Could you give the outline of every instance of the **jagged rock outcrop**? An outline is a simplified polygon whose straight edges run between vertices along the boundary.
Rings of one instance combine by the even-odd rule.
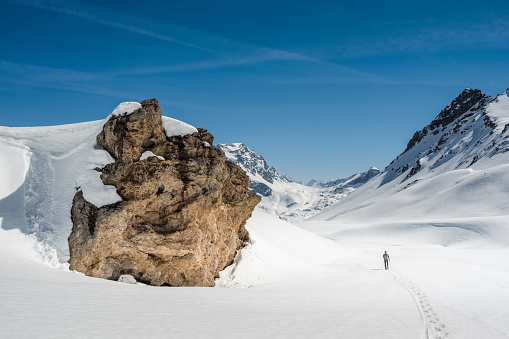
[[[101,169],[101,178],[106,185],[114,185],[123,201],[98,208],[85,200],[81,191],[75,194],[72,209],[73,230],[69,238],[70,258],[70,268],[94,277],[116,280],[123,274],[131,274],[136,280],[153,285],[190,286],[212,286],[219,272],[232,262],[237,250],[250,239],[244,225],[261,198],[249,191],[250,180],[241,168],[225,159],[224,153],[212,146],[213,136],[204,129],[198,129],[198,133],[182,136],[167,136],[161,120],[161,111],[155,98],[141,102],[142,107],[131,114],[111,117],[105,124],[103,130],[97,137],[97,143],[112,155],[115,161]],[[156,155],[140,161],[141,155],[148,151]]]
[[[491,98],[490,96],[483,94],[480,90],[467,88],[461,92],[449,105],[445,107],[431,123],[420,131],[416,131],[411,139],[408,143],[404,153],[409,150],[422,140],[424,136],[428,135],[428,133],[432,133],[435,135],[439,134],[438,128],[447,126],[453,122],[459,117],[463,115],[473,108],[481,107],[487,103]]]

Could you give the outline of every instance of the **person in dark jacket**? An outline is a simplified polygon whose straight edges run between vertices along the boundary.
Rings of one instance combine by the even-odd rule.
[[[389,264],[390,258],[386,250],[385,253],[383,255],[384,263],[386,271],[388,268],[389,270]]]

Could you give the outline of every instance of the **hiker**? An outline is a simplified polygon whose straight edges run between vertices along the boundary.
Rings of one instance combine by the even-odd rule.
[[[389,264],[390,258],[386,250],[385,253],[383,255],[384,263],[386,271],[389,267]]]

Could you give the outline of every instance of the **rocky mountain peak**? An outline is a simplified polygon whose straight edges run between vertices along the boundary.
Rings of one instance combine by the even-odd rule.
[[[408,143],[404,153],[409,150],[422,140],[423,137],[429,133],[433,133],[435,136],[438,132],[437,129],[445,127],[452,123],[457,119],[473,109],[477,109],[487,104],[491,98],[489,95],[485,95],[479,90],[466,88],[447,106],[442,110],[432,122],[420,131],[416,131]]]
[[[472,89],[466,88],[463,92],[458,95],[449,105],[444,108],[432,122],[428,125],[428,129],[432,131],[437,128],[445,126],[451,123],[459,117],[471,110],[474,106],[478,107],[484,104],[486,100],[482,99],[489,99],[489,96],[483,94],[480,90],[476,89]]]
[[[123,274],[130,274],[138,281],[153,285],[188,286],[213,286],[218,273],[233,261],[236,251],[250,239],[244,225],[261,198],[249,191],[250,179],[240,167],[226,160],[224,153],[211,145],[214,137],[204,129],[192,129],[195,133],[179,135],[168,135],[163,121],[157,99],[150,99],[142,102],[140,108],[131,113],[112,115],[97,138],[97,143],[112,155],[115,161],[98,170],[104,184],[114,186],[122,201],[114,204],[97,207],[86,200],[81,192],[76,193],[72,207],[73,228],[69,238],[70,268],[90,276],[116,280]]]
[[[274,167],[268,165],[263,157],[250,149],[244,143],[235,143],[231,144],[219,144],[216,146],[225,153],[227,159],[239,165],[247,172],[259,176],[269,183],[280,182],[294,182],[291,178],[279,174]]]

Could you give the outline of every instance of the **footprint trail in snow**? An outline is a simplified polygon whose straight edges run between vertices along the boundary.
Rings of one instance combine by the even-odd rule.
[[[388,275],[393,278],[395,282],[396,282],[408,291],[411,295],[421,315],[425,331],[424,334],[424,338],[435,338],[440,339],[447,338],[448,334],[446,330],[446,326],[441,322],[437,315],[433,310],[427,297],[421,289],[412,281],[396,270],[392,269],[387,271]]]

